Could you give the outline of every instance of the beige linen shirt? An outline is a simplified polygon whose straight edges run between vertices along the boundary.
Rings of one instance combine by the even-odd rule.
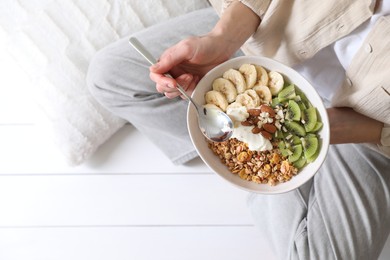
[[[325,1],[285,0],[242,0],[240,1],[261,17],[262,21],[258,29],[247,42],[243,45],[242,49],[246,55],[256,55],[270,57],[290,66],[300,63],[312,57],[320,50],[351,32],[373,15],[375,4],[374,0],[329,0]],[[384,16],[379,19],[352,60],[351,65],[347,68],[344,82],[335,95],[332,101],[333,106],[344,107],[351,107],[359,113],[383,122],[385,126],[382,131],[381,145],[375,147],[390,158],[390,17]],[[235,0],[211,0],[210,2],[219,14]]]

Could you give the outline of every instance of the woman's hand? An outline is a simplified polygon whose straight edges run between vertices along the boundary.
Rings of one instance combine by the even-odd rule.
[[[351,143],[380,143],[382,129],[384,124],[371,118],[365,116],[355,111],[351,108],[327,108],[330,124],[330,144]]]
[[[181,94],[176,88],[176,82],[182,86],[188,93],[192,92],[198,82],[209,70],[228,59],[230,53],[219,44],[222,40],[220,37],[212,35],[207,35],[200,37],[192,37],[181,41],[164,52],[160,58],[158,63],[154,65],[150,68],[150,78],[157,83],[156,84],[157,91],[164,94],[171,99]],[[168,72],[172,75],[174,79],[167,77],[162,74]]]
[[[190,94],[194,89],[199,80],[211,69],[230,58],[255,31],[260,23],[260,18],[251,10],[239,1],[234,1],[226,10],[211,32],[204,36],[192,37],[186,39],[167,49],[161,56],[158,63],[150,67],[150,77],[156,84],[156,88],[158,92],[163,93],[170,98],[178,97],[180,94],[176,87],[177,82]],[[173,77],[173,79],[163,75],[169,72]]]

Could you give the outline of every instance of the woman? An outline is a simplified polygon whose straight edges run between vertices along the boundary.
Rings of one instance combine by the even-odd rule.
[[[309,79],[327,104],[331,130],[331,146],[326,161],[312,180],[300,188],[285,194],[268,196],[251,194],[248,202],[259,229],[267,237],[279,259],[369,259],[378,257],[390,231],[390,177],[388,173],[390,150],[390,72],[390,15],[390,5],[379,0],[317,1],[266,1],[246,0],[242,1],[225,1],[219,18],[212,9],[204,9],[147,29],[135,35],[159,59],[158,63],[150,68],[150,77],[156,84],[152,84],[148,78],[148,66],[124,39],[107,47],[99,53],[91,64],[88,79],[91,92],[101,104],[117,115],[123,117],[144,133],[161,148],[174,163],[179,164],[186,162],[197,156],[196,152],[189,139],[185,122],[187,102],[179,98],[180,94],[175,87],[178,82],[191,94],[200,78],[217,65],[236,55],[258,55],[270,57],[293,67]],[[175,79],[166,78],[163,74],[169,71]]]

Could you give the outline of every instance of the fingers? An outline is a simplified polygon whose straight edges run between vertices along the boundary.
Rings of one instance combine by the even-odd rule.
[[[167,97],[170,98],[174,98],[182,95],[176,87],[178,83],[188,94],[192,93],[192,92],[196,85],[199,80],[199,77],[194,77],[193,75],[189,74],[184,74],[175,79],[174,79],[159,75],[160,74],[156,74],[150,77],[153,77],[152,81],[153,80],[157,80],[162,83],[160,83],[156,84],[156,88],[158,92],[163,94]],[[184,96],[181,97],[184,98]]]
[[[199,81],[199,76],[194,76],[192,80],[190,81],[192,82],[186,83],[186,87],[185,89],[187,94],[190,95],[191,95]],[[185,97],[182,95],[180,96],[184,99]]]
[[[192,57],[195,50],[190,40],[184,40],[166,50],[161,56],[158,62],[150,67],[150,71],[153,73],[163,74],[169,71],[173,72],[173,68],[178,65],[185,61],[188,61]]]
[[[192,41],[194,39],[188,38],[190,39],[183,40],[177,44],[166,50],[161,56],[158,63],[150,67],[150,77],[156,84],[156,88],[159,93],[162,93],[169,98],[174,98],[182,95],[176,87],[178,82],[183,88],[183,89],[191,93],[199,80],[199,77],[195,77],[181,68],[182,66],[177,65],[181,65],[192,58],[196,48]],[[164,76],[165,73],[169,73],[175,77],[174,79]]]

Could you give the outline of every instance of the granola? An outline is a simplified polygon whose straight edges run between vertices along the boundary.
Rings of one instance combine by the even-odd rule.
[[[240,178],[248,181],[252,181],[256,183],[267,184],[274,186],[279,183],[285,182],[291,179],[294,175],[298,174],[298,169],[289,162],[285,156],[282,156],[278,148],[264,151],[251,151],[245,143],[240,141],[235,138],[232,138],[222,143],[212,142],[208,143],[209,148],[219,157],[222,163],[226,165],[233,174],[237,174]]]

